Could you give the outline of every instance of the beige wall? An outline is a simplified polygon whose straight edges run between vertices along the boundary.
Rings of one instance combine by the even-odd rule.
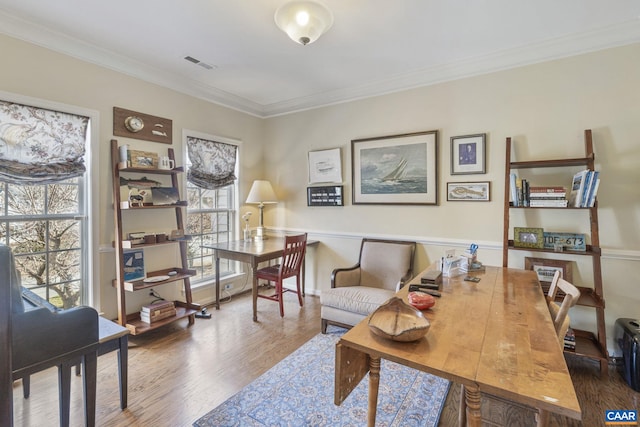
[[[283,202],[265,209],[265,223],[284,230],[306,230],[322,244],[309,251],[307,290],[313,294],[328,286],[332,268],[354,263],[362,236],[413,239],[420,243],[415,269],[423,269],[450,247],[460,251],[471,242],[480,244],[480,259],[491,266],[501,264],[502,207],[505,137],[514,137],[516,159],[571,157],[583,156],[583,130],[593,129],[597,168],[603,175],[599,193],[601,240],[609,338],[610,344],[614,322],[617,317],[640,317],[640,294],[636,291],[640,269],[640,189],[640,87],[637,80],[640,70],[640,44],[628,46],[348,103],[262,120],[190,97],[8,37],[0,36],[3,65],[0,69],[0,90],[97,110],[100,114],[99,168],[100,264],[98,291],[100,309],[110,316],[115,315],[115,293],[110,283],[114,276],[111,243],[113,237],[108,142],[112,137],[112,107],[117,106],[173,119],[173,145],[179,152],[182,128],[241,140],[241,201],[245,198],[252,179],[269,178]],[[438,129],[439,133],[439,206],[368,206],[351,204],[351,139]],[[341,147],[346,201],[344,207],[306,207],[307,151]],[[487,173],[482,175],[450,176],[450,136],[487,132]],[[491,181],[491,203],[446,202],[446,181]],[[544,215],[538,214],[527,216],[527,227],[539,225],[550,231],[586,232],[578,227],[583,211]],[[582,258],[562,256],[574,262],[574,282],[590,284],[589,264]],[[579,308],[571,315],[576,327],[595,330],[593,310]],[[533,178],[568,185],[572,172]],[[159,152],[165,145],[120,139],[122,143]],[[516,252],[510,258],[510,266],[521,267],[525,253]],[[200,301],[211,301],[210,288],[194,294]],[[130,299],[132,308],[145,295]],[[515,216],[512,227],[525,219]],[[241,205],[241,212],[254,208]]]
[[[116,293],[111,284],[115,274],[112,242],[114,237],[110,161],[110,142],[113,138],[113,107],[117,106],[166,118],[173,119],[173,144],[169,145],[117,137],[119,143],[128,143],[132,148],[165,153],[168,147],[174,147],[179,164],[182,164],[182,128],[240,140],[241,173],[245,180],[240,183],[240,193],[246,197],[252,179],[260,178],[263,143],[263,120],[188,96],[91,64],[4,36],[0,36],[0,48],[3,58],[0,68],[0,91],[8,92],[99,111],[99,138],[95,147],[98,170],[91,172],[99,175],[96,213],[99,217],[98,247],[94,248],[99,254],[94,290],[94,304],[109,317],[116,317]],[[166,220],[166,215],[151,212],[142,219],[136,215],[129,216],[130,223],[137,224],[143,231],[169,231],[172,222]],[[179,254],[176,248],[153,248],[153,257],[147,257],[150,269],[168,266],[153,264],[172,258],[176,260],[174,265],[179,265]],[[143,302],[148,302],[147,291],[127,295],[128,311],[135,312]],[[167,285],[159,289],[165,298],[179,298],[178,289],[173,290]]]
[[[500,265],[503,227],[503,206],[506,136],[514,139],[515,160],[545,159],[584,156],[584,130],[592,128],[597,166],[602,178],[599,194],[600,239],[603,250],[604,291],[607,303],[606,316],[610,344],[615,320],[619,317],[640,317],[640,186],[640,83],[640,44],[628,46],[510,70],[270,119],[266,127],[269,149],[266,153],[266,163],[280,165],[268,172],[284,202],[269,210],[267,223],[291,229],[305,229],[324,243],[316,250],[316,287],[322,289],[328,287],[331,268],[355,261],[360,236],[400,237],[420,241],[418,268],[423,268],[440,257],[446,248],[462,249],[473,241],[480,245],[480,259],[487,264]],[[372,206],[351,204],[351,140],[426,130],[439,130],[439,206]],[[307,151],[336,147],[342,150],[344,184],[347,201],[344,207],[306,207]],[[450,137],[487,132],[487,174],[450,175]],[[547,212],[527,212],[527,224],[520,211],[512,214],[511,226],[540,226],[549,231],[588,232],[588,213],[579,211]],[[491,202],[446,202],[446,181],[491,181]],[[574,279],[578,284],[591,285],[590,258],[565,256],[559,258],[573,261]],[[569,171],[545,171],[545,175],[530,175],[531,183],[568,185],[576,168]],[[593,309],[577,308],[572,311],[573,325],[595,331]],[[536,256],[525,252],[511,252],[509,265],[522,268],[525,256]]]

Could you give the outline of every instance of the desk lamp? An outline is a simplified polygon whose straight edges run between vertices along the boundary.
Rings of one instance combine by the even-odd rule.
[[[253,183],[245,203],[257,204],[260,211],[259,225],[257,229],[256,237],[256,241],[260,241],[266,239],[264,233],[263,214],[264,204],[274,204],[278,202],[277,198],[270,182],[266,180],[255,180]]]

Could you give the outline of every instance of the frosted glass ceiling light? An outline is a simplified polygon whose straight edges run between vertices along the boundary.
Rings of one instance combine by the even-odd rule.
[[[292,40],[303,45],[306,45],[314,42],[332,26],[333,22],[333,17],[331,12],[322,4],[312,1],[292,1],[281,6],[275,13],[275,21],[277,26],[289,36]]]

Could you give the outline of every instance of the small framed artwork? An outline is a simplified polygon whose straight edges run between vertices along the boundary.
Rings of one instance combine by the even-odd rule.
[[[571,261],[564,260],[537,258],[529,257],[525,257],[525,270],[534,270],[537,274],[540,282],[551,282],[556,271],[562,272],[560,277],[572,283],[572,276]]]
[[[131,163],[131,167],[141,169],[153,169],[157,168],[158,164],[158,153],[152,152],[143,151],[135,150],[129,150],[129,158]]]
[[[485,167],[486,165],[486,134],[482,134],[468,135],[451,137],[451,175],[476,174],[482,174],[486,173]]]
[[[341,155],[340,148],[336,148],[334,149],[315,151],[310,151],[308,154],[309,180],[309,184],[320,183],[342,183],[341,160]]]
[[[447,201],[490,201],[490,184],[489,180],[484,182],[447,182]]]
[[[534,228],[514,227],[514,247],[540,249],[542,249],[544,245],[543,230],[542,228]]]
[[[353,204],[429,205],[438,205],[438,178],[437,163],[438,130],[352,140],[352,196]]]
[[[337,185],[335,186],[307,187],[307,206],[344,206],[343,195],[343,185]]]

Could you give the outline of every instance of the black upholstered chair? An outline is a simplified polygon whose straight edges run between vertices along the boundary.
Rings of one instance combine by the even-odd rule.
[[[81,307],[60,311],[56,311],[33,302],[27,304],[23,304],[23,292],[10,248],[0,244],[0,286],[10,288],[10,299],[0,302],[0,312],[10,312],[8,327],[0,337],[4,337],[10,356],[11,375],[9,380],[25,379],[25,398],[29,393],[29,375],[56,366],[59,373],[59,407],[60,425],[64,427],[69,425],[71,367],[82,362],[83,370],[85,413],[85,426],[95,426],[96,377],[98,338],[98,312],[91,307]],[[3,395],[4,402],[0,402],[0,407],[12,410],[12,394]]]

